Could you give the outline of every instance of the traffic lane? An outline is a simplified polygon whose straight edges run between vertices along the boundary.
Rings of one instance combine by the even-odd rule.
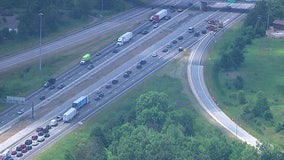
[[[132,15],[138,15],[133,20],[125,21],[118,23],[114,23],[106,22],[101,24],[84,30],[68,36],[55,42],[50,43],[42,46],[42,54],[48,54],[56,51],[66,47],[71,47],[76,45],[84,43],[87,40],[93,39],[99,34],[103,34],[107,31],[113,30],[121,25],[125,25],[131,21],[138,21],[140,16],[142,18],[148,13],[144,11],[150,10],[143,8],[145,9],[140,9],[137,11],[131,11]],[[5,59],[1,59],[0,64],[0,70],[10,67],[16,64],[19,64],[25,61],[33,59],[39,56],[39,48],[37,48],[30,51],[11,57],[9,57]],[[126,17],[124,16],[122,17],[117,17],[123,19]]]

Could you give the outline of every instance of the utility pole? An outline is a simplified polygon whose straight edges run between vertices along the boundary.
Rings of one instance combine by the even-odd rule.
[[[44,14],[43,13],[39,13],[40,19],[40,62],[39,66],[40,64],[39,69],[41,72],[42,68],[42,17]]]
[[[101,18],[103,15],[103,0],[101,0]]]

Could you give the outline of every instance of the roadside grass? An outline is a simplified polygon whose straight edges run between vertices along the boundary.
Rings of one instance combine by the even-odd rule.
[[[284,40],[282,39],[276,39],[260,38],[253,40],[252,45],[246,46],[245,61],[241,68],[236,71],[230,72],[221,72],[217,73],[214,69],[214,64],[219,60],[220,56],[218,52],[224,43],[225,44],[231,42],[237,30],[241,25],[236,26],[222,36],[213,46],[210,50],[206,65],[205,76],[207,85],[210,91],[215,97],[221,108],[232,118],[251,133],[265,142],[271,143],[280,148],[284,149],[284,144],[282,143],[284,139],[284,135],[283,131],[276,133],[275,130],[276,123],[284,123],[284,99],[282,98],[284,95],[284,87],[283,83],[284,79],[284,74],[283,70],[284,66],[283,59],[284,61],[284,46],[283,48]],[[233,82],[239,74],[244,79],[244,86],[243,90],[247,101],[247,106],[251,107],[255,104],[256,96],[259,91],[263,91],[268,100],[271,111],[273,115],[273,121],[267,121],[262,118],[253,118],[249,116],[242,116],[244,105],[238,105],[238,95],[239,91],[234,88]]]
[[[176,60],[154,74],[152,75],[143,82],[126,93],[117,100],[111,104],[107,106],[102,110],[86,121],[84,125],[79,127],[69,134],[57,142],[54,146],[50,147],[44,152],[43,152],[33,159],[36,160],[46,160],[51,159],[58,160],[62,160],[66,154],[72,154],[72,150],[77,149],[74,147],[78,146],[85,141],[87,141],[90,136],[91,131],[98,126],[111,127],[115,125],[120,119],[124,119],[127,112],[128,113],[135,112],[135,102],[138,97],[142,94],[148,91],[156,91],[165,93],[169,95],[170,102],[177,104],[178,109],[187,109],[191,114],[193,118],[196,123],[197,127],[195,127],[197,134],[198,134],[200,128],[206,128],[209,130],[222,134],[216,127],[211,125],[205,117],[199,115],[200,113],[196,111],[195,104],[191,102],[190,97],[194,95],[187,95],[187,91],[191,89],[183,85],[183,80],[187,80],[181,70],[186,70],[186,66],[180,67],[181,63],[185,63],[178,60]],[[203,130],[208,137],[212,137],[212,132],[207,132]],[[79,143],[75,145],[74,142]]]
[[[42,62],[42,71],[39,71],[39,60],[34,60],[29,64],[23,66],[16,69],[12,72],[4,72],[0,74],[0,83],[3,91],[5,91],[0,94],[3,96],[25,96],[31,93],[42,86],[44,82],[48,79],[52,77],[56,77],[69,69],[73,66],[78,65],[80,59],[84,54],[86,52],[90,51],[95,52],[109,44],[119,35],[116,33],[112,33],[112,35],[105,35],[104,37],[100,37],[99,40],[92,41],[87,43],[83,45],[76,46],[70,49],[56,54],[56,56],[49,56],[43,57]],[[0,111],[5,109],[8,105],[0,105]]]

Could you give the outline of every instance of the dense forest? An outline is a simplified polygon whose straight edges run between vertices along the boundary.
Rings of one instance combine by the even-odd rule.
[[[39,35],[39,28],[40,18],[39,13],[42,13],[42,26],[44,35],[55,32],[59,27],[71,25],[75,22],[78,21],[86,20],[92,17],[98,17],[102,15],[106,15],[113,14],[118,12],[123,11],[132,6],[143,5],[146,0],[79,0],[24,0],[26,1],[18,0],[0,0],[0,26],[5,25],[10,17],[14,16],[18,22],[17,31],[15,30],[9,31],[9,27],[0,28],[0,46],[10,41],[27,39]]]
[[[65,160],[92,160],[90,159],[102,160],[106,159],[113,160],[151,160],[174,160],[172,159],[196,160],[280,160],[284,159],[284,155],[267,145],[262,145],[258,150],[245,144],[243,144],[238,141],[229,141],[216,129],[207,128],[195,120],[197,115],[193,114],[189,110],[170,102],[167,94],[153,91],[149,91],[141,95],[136,101],[135,109],[129,112],[121,114],[121,117],[116,124],[107,125],[107,123],[93,129],[88,137],[80,142],[74,145],[71,150],[66,150],[65,155]]]

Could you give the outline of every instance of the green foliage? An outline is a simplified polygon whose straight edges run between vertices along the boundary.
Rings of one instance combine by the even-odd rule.
[[[243,89],[244,81],[243,83],[243,78],[241,76],[237,76],[236,80],[234,81],[234,85],[237,90]]]
[[[241,89],[238,93],[238,101],[240,105],[243,105],[247,103],[247,102],[244,91],[242,90]]]
[[[261,91],[257,93],[257,98],[256,102],[252,111],[256,117],[260,117],[264,116],[264,115],[266,111],[270,111],[270,110],[267,99],[264,95],[265,94]]]

